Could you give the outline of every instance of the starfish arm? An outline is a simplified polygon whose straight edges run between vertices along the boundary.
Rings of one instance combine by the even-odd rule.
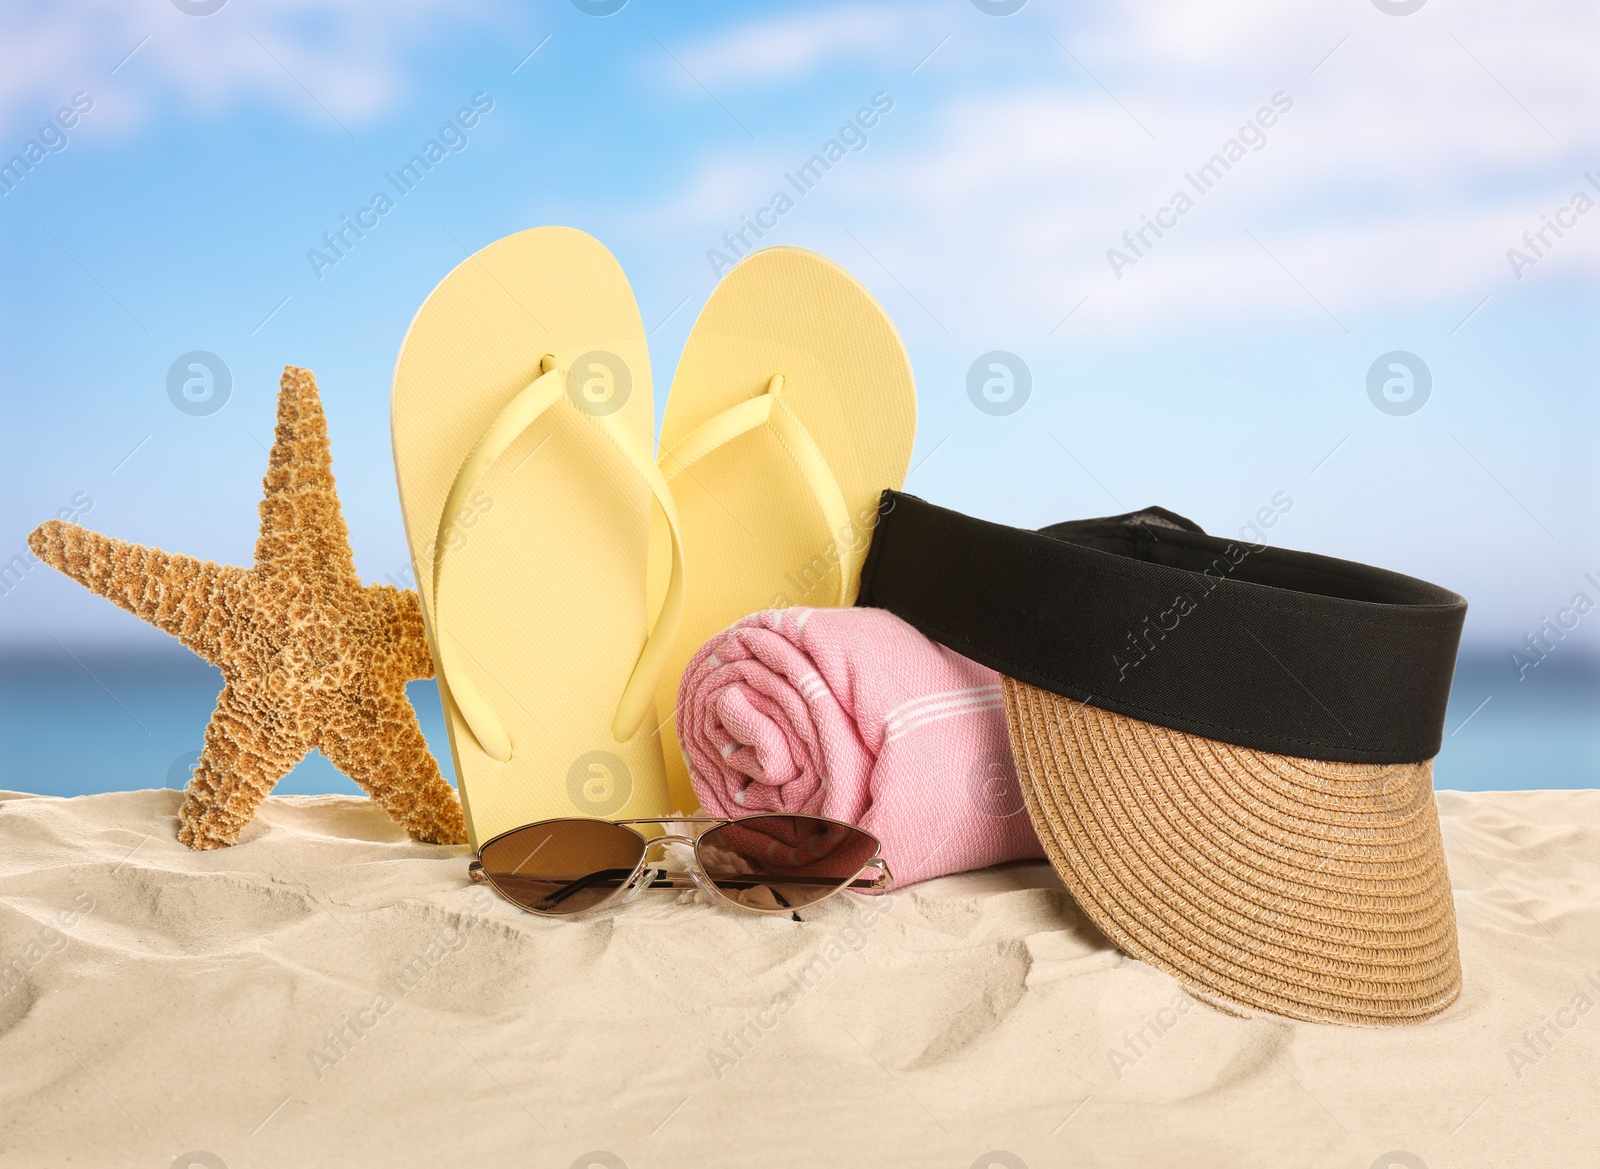
[[[60,520],[49,520],[28,535],[29,548],[40,559],[82,585],[174,637],[215,665],[224,647],[230,601],[244,586],[248,571],[123,541]]]
[[[309,748],[285,724],[272,695],[253,701],[249,690],[230,683],[223,688],[205,733],[204,744],[179,814],[179,840],[193,849],[214,849],[237,843],[241,831],[276,783],[298,763]]]
[[[394,668],[405,681],[434,677],[434,666],[425,627],[420,598],[415,590],[402,590],[390,585],[370,585],[365,588],[368,603],[378,618],[381,641],[394,664]]]
[[[382,692],[330,711],[319,731],[316,744],[334,765],[370,794],[415,840],[441,844],[457,844],[466,842],[465,824],[457,794],[443,776],[423,736],[414,711],[403,693]]]
[[[332,581],[349,588],[359,588],[346,522],[336,491],[326,419],[312,372],[288,365],[281,378],[275,435],[263,484],[264,496],[259,506],[260,528],[255,550],[255,565],[266,576],[292,575],[301,580]]]

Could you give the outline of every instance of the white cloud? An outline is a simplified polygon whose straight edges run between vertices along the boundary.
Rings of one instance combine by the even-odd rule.
[[[497,19],[494,0],[232,0],[210,17],[185,15],[169,0],[86,0],[73,6],[42,4],[8,13],[0,78],[0,125],[11,134],[24,134],[82,89],[95,98],[95,111],[84,123],[96,133],[141,125],[158,102],[174,98],[207,115],[222,113],[240,99],[263,98],[311,122],[341,122],[353,129],[388,109],[404,93],[407,58],[446,29]]]
[[[905,34],[918,26],[918,9],[899,7],[840,6],[784,15],[768,21],[747,24],[675,52],[692,77],[713,88],[788,81],[833,60],[853,56],[880,58],[896,48]]]
[[[1432,23],[1387,17],[1371,6],[1341,10],[1167,1],[1135,10],[1107,9],[1081,29],[1054,33],[1099,80],[1090,79],[1035,23],[971,22],[941,64],[945,83],[934,106],[908,94],[876,130],[865,152],[847,156],[786,228],[843,239],[839,254],[884,294],[911,328],[939,332],[894,286],[900,283],[946,329],[1039,336],[1089,293],[1073,328],[1128,334],[1218,320],[1326,318],[1317,301],[1343,322],[1393,306],[1471,307],[1483,294],[1518,287],[1504,253],[1546,214],[1569,202],[1585,171],[1600,171],[1599,139],[1585,113],[1600,103],[1600,76],[1580,63],[1600,58],[1598,31],[1561,5],[1507,10],[1483,3],[1424,9]],[[812,146],[790,138],[790,145],[709,158],[694,183],[662,212],[711,248]],[[1106,253],[1186,185],[1184,179],[1280,89],[1295,105],[1196,207],[1117,279]],[[812,61],[836,16],[825,12],[807,34],[796,16],[738,32],[695,50],[710,61],[731,44],[801,44]],[[1593,266],[1600,252],[1599,207],[1539,262],[1538,279]],[[839,230],[848,229],[894,277],[889,281]],[[858,13],[864,27],[905,11]],[[992,62],[1006,53],[1014,63],[997,78]]]

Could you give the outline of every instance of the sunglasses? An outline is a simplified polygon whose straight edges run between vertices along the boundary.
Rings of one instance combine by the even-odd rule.
[[[563,818],[541,821],[504,832],[483,844],[468,869],[473,881],[487,884],[523,910],[544,916],[567,917],[619,900],[631,900],[646,888],[693,888],[743,909],[772,914],[792,914],[848,889],[883,890],[893,881],[876,836],[854,826],[820,816],[758,814],[735,819],[680,817],[612,821],[586,818]],[[687,868],[676,872],[646,858],[657,845],[670,856],[687,858]],[[633,825],[661,825],[668,830],[648,838]],[[688,836],[679,827],[713,825]],[[870,879],[861,878],[868,868],[876,871]]]

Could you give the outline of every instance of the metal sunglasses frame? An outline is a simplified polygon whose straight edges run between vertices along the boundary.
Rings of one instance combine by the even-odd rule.
[[[761,908],[738,901],[720,888],[707,872],[699,854],[699,842],[711,828],[699,830],[693,837],[671,832],[649,838],[632,826],[639,824],[668,826],[698,824],[720,827],[774,816],[815,821],[852,830],[872,840],[875,854],[858,871],[877,870],[873,878],[863,881],[859,876],[800,908],[811,908],[846,890],[881,890],[889,888],[893,878],[887,862],[881,855],[881,842],[875,835],[855,825],[823,816],[782,813],[760,813],[734,818],[695,816],[648,817],[612,820],[589,817],[559,817],[533,822],[501,833],[480,845],[469,867],[469,878],[476,883],[486,883],[517,907],[535,915],[553,918],[570,918],[596,910],[622,899],[630,900],[647,888],[698,889],[715,899],[745,911],[773,915],[797,915],[794,907]],[[626,828],[643,842],[640,858],[629,875],[604,899],[575,912],[553,912],[531,908],[499,886],[481,862],[483,852],[498,841],[510,835],[546,825],[600,822]],[[683,871],[669,870],[648,862],[650,846],[674,843],[689,846],[693,866]],[[648,871],[649,880],[639,879]]]

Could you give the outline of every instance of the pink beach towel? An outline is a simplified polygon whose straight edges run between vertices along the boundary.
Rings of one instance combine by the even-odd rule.
[[[897,885],[1043,853],[1022,801],[1010,750],[999,675],[934,642],[888,611],[868,608],[821,609],[791,608],[753,613],[712,639],[692,658],[679,687],[678,731],[696,792],[707,815],[733,817],[766,811],[823,815],[860,826],[878,836]]]

